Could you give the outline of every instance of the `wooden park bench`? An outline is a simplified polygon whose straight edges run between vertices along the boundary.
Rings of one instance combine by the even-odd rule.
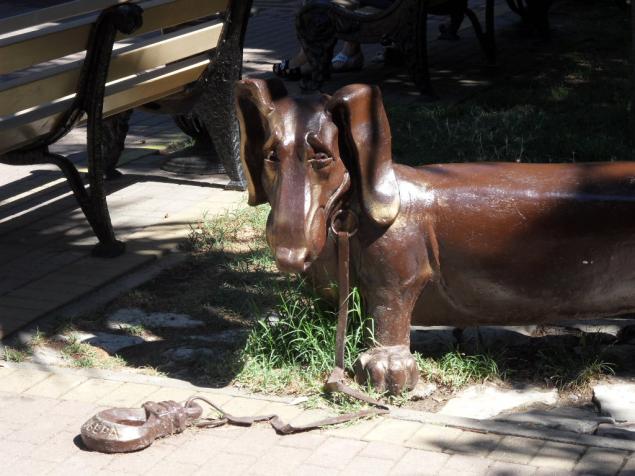
[[[64,173],[76,198],[99,241],[92,254],[111,258],[124,252],[124,245],[116,239],[107,206],[103,179],[117,175],[115,168],[128,129],[127,122],[133,108],[146,105],[157,111],[172,114],[195,114],[213,139],[215,148],[230,179],[229,188],[245,189],[239,158],[239,130],[234,111],[233,84],[241,75],[243,41],[252,0],[138,0],[134,2],[119,0],[74,0],[26,14],[0,19],[0,75],[5,75],[0,85],[0,162],[13,165],[56,164]],[[76,167],[68,158],[49,152],[48,147],[82,121],[87,121],[88,189],[84,184]]]
[[[350,10],[329,1],[316,1],[307,3],[298,13],[296,21],[297,34],[312,68],[311,80],[303,82],[303,88],[310,90],[319,89],[329,76],[334,46],[338,40],[367,43],[395,44],[401,51],[406,64],[416,85],[423,94],[433,95],[428,68],[427,43],[427,21],[429,15],[442,15],[451,17],[450,25],[442,29],[442,38],[451,39],[457,38],[457,32],[466,15],[474,27],[478,39],[489,61],[494,63],[496,59],[496,52],[494,30],[494,0],[485,0],[485,17],[486,27],[483,29],[476,14],[469,8],[467,0],[397,0],[384,10],[368,7],[355,10]]]

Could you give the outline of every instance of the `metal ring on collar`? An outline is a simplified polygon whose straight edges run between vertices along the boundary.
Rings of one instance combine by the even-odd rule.
[[[340,209],[333,214],[331,220],[331,229],[336,235],[340,233],[346,233],[349,237],[355,235],[358,230],[358,220],[356,214],[348,209]]]

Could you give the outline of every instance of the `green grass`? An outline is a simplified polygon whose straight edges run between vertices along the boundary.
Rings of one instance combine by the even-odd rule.
[[[43,332],[38,328],[37,327],[33,335],[28,344],[31,348],[43,345],[46,341],[46,334]]]
[[[434,163],[482,161],[555,162],[573,162],[633,160],[633,150],[628,131],[632,68],[630,61],[630,19],[609,0],[598,0],[594,2],[568,2],[566,33],[557,31],[553,41],[543,45],[533,45],[528,37],[519,40],[527,51],[518,52],[520,56],[503,58],[497,69],[500,75],[489,88],[460,103],[412,104],[389,104],[387,109],[392,130],[395,156],[398,161],[411,165]]]
[[[16,346],[0,346],[0,360],[4,360],[10,362],[20,363],[28,360],[33,353],[33,349],[44,344],[46,340],[46,335],[37,327],[32,337],[27,342],[15,345]]]
[[[568,346],[564,347],[556,347],[549,345],[539,345],[533,349],[505,349],[504,353],[500,348],[495,352],[487,350],[479,353],[467,354],[457,349],[435,358],[425,357],[418,353],[414,354],[420,370],[422,380],[434,383],[452,390],[457,390],[469,384],[492,382],[522,382],[541,384],[556,388],[561,391],[580,391],[588,388],[591,383],[606,375],[614,375],[616,366],[600,358],[600,347],[585,346],[582,338],[582,345],[576,348]]]
[[[27,349],[22,348],[18,348],[6,346],[3,346],[2,350],[3,356],[3,360],[10,362],[18,363],[23,362],[28,359],[30,354]]]
[[[275,309],[275,319],[261,319],[250,333],[242,355],[243,367],[236,379],[238,383],[254,390],[278,393],[282,392],[293,393],[317,392],[334,366],[334,355],[337,318],[335,309],[312,293],[304,283],[291,280],[285,286],[277,291],[279,302]],[[354,362],[359,354],[367,348],[367,343],[372,341],[374,332],[372,320],[363,313],[359,291],[355,288],[351,294],[345,356],[347,369],[351,370]]]
[[[394,151],[396,161],[410,165],[423,165],[427,163],[469,162],[488,161],[519,162],[575,162],[631,160],[632,154],[627,133],[628,116],[624,104],[601,107],[595,107],[587,103],[585,108],[551,110],[538,104],[517,104],[505,106],[493,106],[484,102],[478,105],[438,106],[397,106],[389,108],[395,146]]]
[[[73,366],[83,368],[103,368],[107,369],[127,366],[126,361],[118,355],[110,356],[100,356],[97,350],[91,345],[80,342],[76,337],[71,334],[67,344],[61,349],[61,353]]]
[[[129,325],[124,327],[123,330],[126,334],[133,336],[142,336],[149,332],[148,331],[143,325],[139,324],[134,324],[136,325]]]
[[[237,243],[247,243],[251,250],[260,250],[267,245],[263,231],[265,227],[270,208],[267,204],[256,207],[237,207],[211,219],[204,216],[200,222],[192,227],[192,231],[189,236],[189,249],[195,252],[202,253],[226,249]],[[267,260],[265,264],[271,264],[273,260]]]
[[[83,368],[98,367],[98,360],[97,353],[93,347],[87,344],[81,343],[76,337],[71,336],[68,343],[62,348],[61,353],[65,357],[77,367]]]
[[[594,381],[605,375],[613,375],[615,371],[615,365],[600,358],[600,346],[588,346],[584,344],[577,349],[568,348],[552,349],[548,351],[538,350],[536,361],[536,372],[547,382],[560,390],[578,390],[586,388]]]
[[[438,358],[423,357],[418,353],[413,354],[420,369],[422,380],[432,382],[453,389],[457,389],[472,383],[501,380],[505,378],[505,373],[500,370],[497,358],[488,353],[468,355],[456,349]]]

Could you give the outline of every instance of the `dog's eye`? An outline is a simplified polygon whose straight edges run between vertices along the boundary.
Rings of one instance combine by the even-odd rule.
[[[270,150],[272,151],[269,151],[265,158],[266,161],[271,162],[279,162],[279,159],[277,154],[275,150]]]
[[[328,166],[333,163],[334,159],[326,154],[324,153],[317,153],[313,158],[309,160],[309,162],[313,168],[316,171],[324,168]]]

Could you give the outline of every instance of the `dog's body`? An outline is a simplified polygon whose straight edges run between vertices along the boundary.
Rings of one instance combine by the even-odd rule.
[[[593,318],[635,311],[635,163],[567,164],[524,164],[480,163],[435,165],[416,168],[395,165],[401,200],[400,211],[392,225],[376,239],[364,240],[373,225],[364,221],[358,237],[353,238],[353,273],[363,290],[377,286],[377,282],[366,282],[363,267],[383,272],[394,264],[409,269],[408,276],[400,276],[404,291],[411,284],[420,288],[411,321],[416,325],[448,325],[462,327],[491,324],[509,325],[555,321],[570,318]],[[324,259],[333,261],[334,250],[326,250]],[[318,278],[324,284],[333,276]],[[320,259],[313,269],[320,269]],[[396,249],[398,256],[389,256]],[[333,265],[327,274],[333,275]]]
[[[307,106],[306,101],[289,99],[275,83],[273,96],[264,81],[245,81],[237,89],[243,136],[243,156],[250,181],[250,204],[268,201],[273,207],[266,231],[280,269],[308,273],[324,290],[335,280],[337,263],[334,237],[327,238],[327,226],[335,210],[346,207],[358,215],[359,229],[351,243],[352,278],[359,286],[374,321],[378,345],[360,359],[358,377],[363,381],[368,375],[376,387],[396,392],[413,386],[417,379],[416,365],[408,350],[410,324],[464,326],[547,322],[567,318],[591,318],[635,311],[635,163],[575,164],[514,164],[492,163],[433,165],[415,168],[393,164],[390,155],[390,133],[378,90],[362,85],[345,87],[330,98],[322,96]]]

